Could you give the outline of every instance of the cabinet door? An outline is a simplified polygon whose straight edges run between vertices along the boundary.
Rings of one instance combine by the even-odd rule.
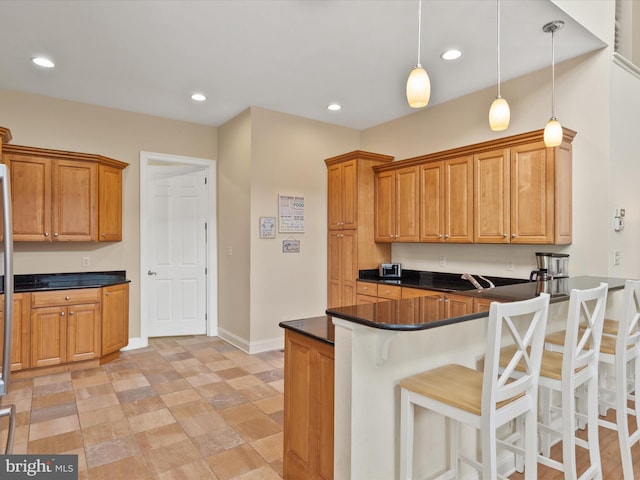
[[[511,243],[540,244],[554,243],[554,187],[553,149],[547,149],[543,141],[511,148]]]
[[[75,305],[68,307],[68,330],[67,361],[73,362],[92,359],[100,357],[100,304],[86,304],[84,305]]]
[[[375,242],[391,242],[395,240],[396,229],[395,226],[395,171],[386,171],[375,174],[375,209],[374,216]]]
[[[18,293],[14,294],[13,311],[12,336],[11,343],[11,371],[21,370],[29,367],[30,363],[29,352],[30,302],[30,293]],[[0,332],[4,331],[4,295],[0,295]],[[4,351],[2,343],[0,343],[0,369],[2,365]],[[4,335],[0,333],[0,336]]]
[[[48,366],[61,364],[66,362],[67,355],[66,351],[67,341],[67,320],[65,307],[46,307],[31,309],[31,367],[37,367]]]
[[[98,196],[99,200],[98,217],[98,241],[122,241],[122,170],[117,168],[100,165],[98,168]]]
[[[508,148],[474,155],[474,242],[479,243],[510,243],[510,238],[510,152]]]
[[[444,203],[444,162],[434,162],[421,165],[420,170],[420,242],[444,242],[444,216],[445,212]]]
[[[101,335],[102,339],[101,346],[101,355],[106,355],[110,353],[116,352],[128,344],[129,334],[129,284],[127,283],[102,288],[102,318]]]
[[[316,416],[317,428],[318,462],[317,466],[318,478],[324,480],[333,480],[334,464],[334,348],[327,345],[321,345],[316,354],[316,371],[315,380],[316,388],[314,395],[317,400],[314,411]]]
[[[355,160],[345,162],[333,165],[328,168],[328,223],[329,229],[355,229],[357,226],[357,164]]]
[[[417,242],[419,238],[419,195],[420,197],[419,166],[399,169],[395,171],[395,241],[412,242]]]
[[[445,172],[445,241],[449,243],[473,243],[473,167],[472,156],[457,159],[447,160]]]
[[[88,162],[57,160],[54,165],[52,190],[53,200],[52,221],[53,241],[89,241],[96,240],[97,219],[97,188],[96,165]]]
[[[454,317],[466,315],[472,313],[473,307],[473,298],[459,295],[451,294],[447,294],[445,298],[445,315],[448,317]]]
[[[50,160],[43,158],[7,154],[4,159],[10,170],[13,217],[13,241],[49,241],[51,233],[51,203]]]
[[[342,164],[336,164],[328,167],[328,226],[329,230],[341,229],[342,225]]]
[[[328,308],[333,308],[343,306],[356,304],[356,280],[358,275],[357,266],[357,234],[355,230],[345,230],[341,231],[330,231],[328,243]]]

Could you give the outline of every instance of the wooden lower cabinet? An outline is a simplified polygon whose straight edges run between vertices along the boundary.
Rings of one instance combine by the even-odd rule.
[[[284,450],[283,467],[285,479],[333,479],[334,425],[334,347],[328,344],[289,330],[285,330],[284,425]]]
[[[102,288],[102,337],[101,341],[102,349],[102,355],[105,355],[116,352],[128,344],[128,333],[129,327],[128,316],[129,294],[129,284],[120,284]]]
[[[29,319],[30,309],[30,293],[14,293],[13,310],[12,340],[11,343],[11,371],[23,370],[30,367],[30,356],[29,339],[30,323]],[[0,332],[4,331],[4,295],[0,295]],[[0,343],[0,368],[2,365],[4,351],[2,343]]]
[[[65,294],[72,291],[59,291],[55,292],[37,292],[32,294],[32,307],[50,301],[59,305],[31,308],[31,367],[38,367],[49,366],[98,358],[101,354],[100,338],[101,316],[101,306],[99,302],[93,303],[85,303],[65,305],[64,302],[70,302],[73,296]],[[94,296],[99,299],[99,289],[83,289],[81,296]]]

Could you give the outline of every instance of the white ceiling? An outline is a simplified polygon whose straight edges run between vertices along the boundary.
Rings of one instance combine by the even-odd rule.
[[[362,130],[414,112],[405,102],[405,81],[417,58],[417,0],[144,0],[63,0],[1,0],[0,5],[0,87],[219,127],[249,106],[256,106]],[[422,9],[422,62],[432,81],[431,106],[496,84],[496,0],[425,0]],[[502,0],[502,80],[507,80],[551,65],[551,35],[542,32],[542,25],[553,20],[564,20],[567,26],[556,34],[556,58],[558,62],[601,48],[604,44],[548,0]],[[448,47],[458,47],[464,52],[461,59],[447,64],[438,57]],[[36,55],[47,55],[57,63],[51,71],[34,66],[29,60]],[[196,90],[208,96],[208,102],[196,103],[188,97]],[[333,101],[344,105],[340,112],[329,112],[325,107]]]

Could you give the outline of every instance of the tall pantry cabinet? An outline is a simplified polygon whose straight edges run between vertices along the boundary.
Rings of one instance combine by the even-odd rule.
[[[372,167],[393,162],[393,157],[358,150],[324,160],[328,168],[328,308],[356,304],[356,280],[361,269],[378,268],[379,264],[390,261],[390,244],[375,243],[374,238],[374,173]]]

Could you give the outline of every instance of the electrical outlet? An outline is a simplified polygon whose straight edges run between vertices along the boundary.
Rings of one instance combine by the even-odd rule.
[[[226,250],[226,255],[228,256],[232,256],[232,247],[230,246],[228,246]]]
[[[445,267],[446,265],[446,258],[444,256],[440,256],[439,259],[439,266],[441,267]]]
[[[512,260],[507,260],[506,266],[506,270],[509,271],[513,271],[514,269],[514,264]]]
[[[614,251],[614,265],[620,265],[621,263],[621,252],[619,251]]]
[[[82,259],[82,266],[84,267],[88,267],[91,265],[90,262],[90,257],[88,256],[83,256]]]

